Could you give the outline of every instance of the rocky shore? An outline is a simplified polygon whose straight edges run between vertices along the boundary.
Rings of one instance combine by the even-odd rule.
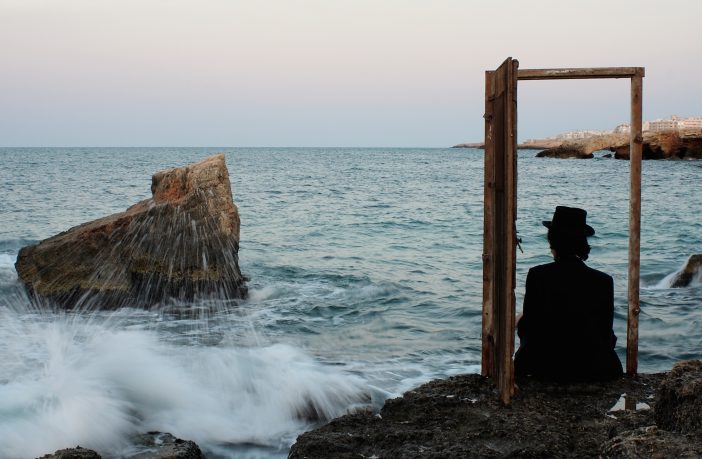
[[[702,458],[702,360],[678,362],[668,373],[642,374],[632,378],[625,377],[611,382],[561,385],[528,379],[518,380],[518,388],[511,406],[502,405],[491,382],[479,375],[463,375],[430,382],[386,402],[380,412],[362,411],[340,417],[319,428],[300,435],[288,454],[290,459],[343,458],[579,458]],[[151,432],[132,438],[136,450],[127,457],[139,459],[202,459],[206,457],[194,442],[180,439],[165,433]],[[98,459],[102,456],[95,451],[78,446],[46,455],[39,459]]]
[[[532,140],[517,145],[519,149],[543,150],[538,153],[536,157],[588,159],[594,157],[594,152],[604,150],[612,152],[614,159],[629,159],[629,134],[603,134],[589,136],[579,139],[554,139]],[[645,132],[643,136],[643,145],[642,158],[646,160],[661,159],[702,159],[702,133],[689,133],[683,134],[673,131],[661,131],[657,132]],[[456,145],[452,148],[484,148],[484,143],[467,143]]]
[[[641,375],[605,383],[565,385],[556,385],[527,379],[518,382],[519,389],[510,407],[501,406],[491,382],[478,375],[464,375],[428,383],[397,398],[388,401],[379,413],[365,412],[346,415],[299,437],[290,452],[289,458],[483,458],[583,458],[602,457],[639,458],[702,457],[702,361],[679,362],[670,373]]]
[[[139,435],[131,439],[134,446],[134,451],[128,455],[129,459],[206,459],[198,446],[192,441],[184,440],[177,438],[171,434],[158,432],[150,432],[145,434]],[[47,454],[38,459],[100,459],[103,457],[96,451],[78,446],[71,448],[61,449],[51,454]]]

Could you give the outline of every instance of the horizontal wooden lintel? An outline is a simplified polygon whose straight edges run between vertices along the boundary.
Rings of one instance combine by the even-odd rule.
[[[601,67],[599,68],[572,68],[550,69],[519,69],[517,74],[518,80],[535,80],[558,79],[584,79],[607,78],[622,78],[643,77],[646,70],[642,67]]]

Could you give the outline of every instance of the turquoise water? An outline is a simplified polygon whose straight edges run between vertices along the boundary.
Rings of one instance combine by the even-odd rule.
[[[303,404],[312,402],[323,417],[336,416],[359,404],[381,405],[382,401],[430,379],[479,370],[482,284],[483,153],[472,149],[338,149],[154,148],[18,149],[0,148],[0,382],[0,457],[32,457],[77,444],[127,455],[131,433],[158,429],[195,441],[216,457],[284,457],[297,434],[316,425],[295,415]],[[251,298],[242,304],[221,306],[216,312],[193,319],[151,311],[129,310],[85,316],[38,311],[30,307],[17,281],[13,265],[19,249],[77,224],[119,211],[150,195],[150,176],[155,171],[190,163],[224,151],[242,223],[239,257],[242,271],[250,277]],[[702,200],[698,199],[702,161],[644,162],[642,214],[640,372],[667,370],[675,360],[702,357],[702,284],[682,289],[666,289],[664,278],[679,269],[689,255],[702,252]],[[615,331],[619,337],[618,353],[624,358],[627,277],[629,163],[600,157],[590,160],[535,159],[533,151],[519,153],[519,230],[525,254],[518,253],[517,300],[519,311],[527,268],[550,260],[542,224],[559,204],[586,208],[597,232],[588,264],[612,274],[615,280]]]

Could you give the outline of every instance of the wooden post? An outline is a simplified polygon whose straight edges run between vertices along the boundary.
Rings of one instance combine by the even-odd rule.
[[[483,376],[493,377],[495,340],[494,331],[493,302],[493,292],[494,254],[492,253],[493,239],[492,219],[494,215],[494,199],[495,177],[494,171],[495,151],[491,127],[493,106],[492,101],[494,90],[494,71],[485,71],[485,115],[484,186],[484,234],[483,267],[483,303],[481,372]]]
[[[514,391],[514,372],[513,367],[515,304],[516,236],[516,122],[517,103],[516,98],[518,61],[508,58],[495,72],[486,72],[485,148],[485,187],[483,277],[483,305],[482,374],[490,377],[496,383],[502,403],[509,404]]]
[[[640,290],[640,238],[641,216],[641,183],[643,138],[642,137],[642,86],[643,68],[640,73],[631,78],[631,115],[630,138],[630,202],[629,225],[629,258],[628,281],[628,310],[627,333],[627,348],[626,371],[627,375],[632,376],[637,375],[638,359],[638,321],[640,310],[639,296]]]

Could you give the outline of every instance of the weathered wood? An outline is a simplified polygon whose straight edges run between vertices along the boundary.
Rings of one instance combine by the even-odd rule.
[[[492,253],[493,241],[492,216],[494,215],[494,189],[495,185],[494,170],[494,145],[491,126],[493,116],[492,109],[492,103],[494,91],[494,71],[485,71],[485,132],[484,175],[484,238],[483,261],[483,309],[482,332],[482,347],[481,370],[483,376],[492,377],[494,364],[494,328],[492,307],[493,303],[493,266],[494,254]]]
[[[629,224],[629,256],[628,279],[628,308],[627,331],[627,350],[626,373],[631,376],[636,375],[638,364],[638,322],[640,310],[639,294],[640,290],[640,239],[641,217],[641,183],[642,161],[642,81],[643,73],[631,78],[631,116],[630,139],[630,201]]]
[[[516,282],[516,244],[517,194],[517,87],[518,61],[513,60],[507,68],[505,95],[506,120],[504,165],[505,173],[505,179],[504,204],[506,209],[505,220],[501,229],[501,239],[500,244],[505,250],[506,260],[504,271],[504,304],[500,305],[500,335],[497,340],[500,342],[501,372],[498,379],[502,403],[510,404],[515,388],[514,374],[515,330],[516,302],[515,294]]]
[[[615,78],[626,78],[643,77],[645,73],[644,67],[600,67],[598,68],[572,68],[550,69],[522,69],[518,71],[518,80],[533,80],[556,79],[572,79]]]
[[[515,308],[516,236],[515,230],[516,208],[516,96],[518,62],[509,58],[495,72],[486,72],[486,107],[485,212],[484,235],[483,352],[482,369],[484,375],[489,376],[495,381],[502,401],[509,405],[514,391],[514,373],[513,368]]]

